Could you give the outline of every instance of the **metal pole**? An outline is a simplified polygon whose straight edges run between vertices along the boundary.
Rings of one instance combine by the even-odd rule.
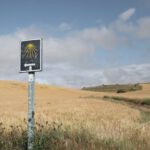
[[[29,72],[28,81],[28,150],[32,150],[33,148],[34,132],[34,89],[35,77],[35,73],[33,72]]]

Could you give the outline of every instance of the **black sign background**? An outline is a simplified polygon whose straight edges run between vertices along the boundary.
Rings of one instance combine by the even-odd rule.
[[[40,71],[42,70],[41,63],[41,40],[33,40],[29,41],[22,41],[21,44],[21,58],[20,71],[23,72],[28,72],[29,68],[30,67],[26,67],[23,65],[28,64],[34,64],[36,65],[32,67],[32,71]],[[31,49],[27,49],[29,48],[31,47]],[[34,52],[31,51],[35,50],[34,51]]]

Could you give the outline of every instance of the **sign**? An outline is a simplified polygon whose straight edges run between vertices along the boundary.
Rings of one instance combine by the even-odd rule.
[[[42,71],[42,40],[31,40],[29,41],[22,41],[21,44],[21,54],[20,58],[21,56],[20,65],[20,72],[33,72]]]
[[[34,137],[34,128],[35,124],[34,113],[35,115],[34,106],[34,98],[35,76],[35,72],[38,71],[42,71],[42,38],[41,40],[37,40],[23,41],[21,43],[20,63],[20,72],[28,72],[28,150],[32,150],[33,149]]]

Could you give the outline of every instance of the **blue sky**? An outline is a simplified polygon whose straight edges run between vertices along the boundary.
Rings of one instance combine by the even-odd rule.
[[[15,30],[19,27],[25,27],[29,26],[33,24],[39,26],[47,26],[51,25],[52,26],[56,26],[60,24],[62,22],[68,22],[78,29],[93,26],[100,24],[106,24],[106,25],[113,21],[118,15],[119,14],[126,10],[130,8],[136,8],[137,10],[136,15],[131,19],[135,20],[139,17],[148,16],[150,12],[149,13],[150,4],[149,0],[128,0],[124,1],[116,0],[109,1],[111,0],[80,0],[82,1],[76,0],[78,1],[70,0],[25,0],[27,1],[21,0],[13,0],[12,2],[9,0],[1,0],[0,11],[1,28],[0,31],[2,33],[7,33],[11,32]]]
[[[44,39],[44,69],[42,73],[37,73],[37,81],[43,83],[64,86],[78,87],[102,84],[124,83],[135,82],[146,82],[150,81],[150,23],[150,0],[128,0],[124,1],[116,0],[54,0],[15,0],[11,1],[7,0],[0,0],[0,43],[1,47],[0,64],[1,68],[0,79],[19,80],[27,81],[27,74],[18,74],[19,67],[19,52],[20,48],[19,41],[24,40],[43,37]]]

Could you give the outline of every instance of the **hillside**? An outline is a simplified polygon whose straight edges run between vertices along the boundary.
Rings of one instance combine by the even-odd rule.
[[[73,120],[74,120],[77,116],[79,121],[80,120],[79,116],[81,115],[83,120],[83,116],[85,116],[87,120],[88,119],[93,119],[94,114],[98,114],[97,118],[98,117],[102,115],[100,114],[104,114],[107,113],[107,115],[111,114],[111,116],[121,110],[122,110],[122,114],[121,112],[117,117],[118,118],[123,118],[121,117],[125,116],[128,118],[127,114],[132,111],[133,117],[137,117],[139,113],[135,110],[133,110],[125,106],[120,105],[109,102],[106,102],[102,100],[94,100],[91,98],[86,98],[92,95],[95,96],[103,97],[104,93],[100,93],[83,91],[79,90],[63,88],[45,85],[42,85],[36,84],[35,95],[35,100],[36,118],[41,119],[47,120],[51,121],[59,119],[63,120],[64,115],[66,120],[69,116],[70,114]],[[1,100],[0,107],[0,117],[2,121],[7,120],[4,122],[11,123],[16,122],[17,119],[17,121],[22,120],[27,117],[27,103],[28,105],[27,96],[27,84],[13,81],[0,81],[0,102]],[[70,113],[69,115],[66,113]]]
[[[148,139],[149,139],[150,135],[148,131],[150,127],[149,123],[143,119],[143,114],[139,109],[129,107],[128,105],[124,105],[120,103],[115,103],[111,101],[104,100],[103,97],[106,95],[112,94],[117,95],[116,93],[98,92],[93,92],[74,89],[65,88],[53,86],[43,85],[36,84],[35,99],[35,118],[37,123],[44,124],[47,122],[52,123],[54,122],[63,124],[63,127],[71,130],[73,135],[76,130],[80,132],[85,129],[86,133],[91,133],[95,137],[101,140],[107,140],[111,139],[115,142],[119,140],[124,140],[126,145],[130,146],[128,138],[132,139],[134,147],[140,146],[136,144],[138,143],[142,146],[144,140],[146,144],[146,147],[150,147]],[[0,122],[6,126],[4,127],[8,127],[11,125],[17,125],[22,124],[26,128],[25,120],[27,120],[27,103],[28,105],[27,96],[27,84],[19,82],[11,81],[0,81]],[[142,84],[143,87],[141,91],[130,92],[120,94],[123,96],[136,97],[146,98],[144,97],[150,97],[149,89],[150,91],[150,84]],[[134,137],[137,133],[139,137]]]

